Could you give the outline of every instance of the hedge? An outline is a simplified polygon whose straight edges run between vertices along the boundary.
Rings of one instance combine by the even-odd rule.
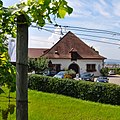
[[[109,104],[116,105],[120,105],[120,86],[114,84],[106,83],[89,82],[85,81],[78,81],[71,79],[60,79],[46,76],[34,75],[30,75],[29,78],[29,82],[28,87],[33,90],[42,91],[51,93],[55,93],[69,96],[86,100],[97,102]]]

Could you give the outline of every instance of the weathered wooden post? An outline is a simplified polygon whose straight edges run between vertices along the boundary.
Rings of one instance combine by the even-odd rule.
[[[19,17],[18,15],[17,22],[17,37],[16,54],[16,67],[17,71],[16,80],[16,120],[28,120],[28,84],[27,80],[28,72],[28,65],[27,67],[28,59],[28,25],[26,21],[26,19],[24,15],[20,15]]]

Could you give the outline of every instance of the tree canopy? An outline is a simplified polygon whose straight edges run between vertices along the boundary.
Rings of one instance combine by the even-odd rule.
[[[21,2],[20,4],[16,4],[7,8],[3,7],[3,2],[4,1],[0,0],[0,85],[6,83],[9,87],[15,82],[15,77],[16,71],[15,73],[15,68],[10,62],[7,45],[8,35],[9,35],[12,37],[16,37],[16,22],[18,25],[17,21],[17,17],[21,15],[24,15],[26,19],[26,21],[29,27],[32,23],[36,23],[36,25],[43,27],[46,23],[47,22],[51,23],[57,18],[64,18],[66,14],[66,13],[71,14],[73,10],[72,8],[68,6],[68,3],[64,0],[28,0],[25,2]],[[12,82],[13,80],[14,82]]]

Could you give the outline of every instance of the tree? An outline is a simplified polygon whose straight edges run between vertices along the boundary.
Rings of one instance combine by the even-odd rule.
[[[109,68],[107,67],[103,68],[100,70],[101,75],[104,76],[108,76],[109,70]]]
[[[17,4],[13,6],[8,8],[5,8],[4,9],[2,0],[0,0],[0,72],[1,70],[0,77],[0,84],[3,84],[9,81],[7,80],[11,78],[11,79],[9,83],[7,84],[11,83],[12,80],[14,84],[15,80],[15,70],[14,66],[9,62],[9,56],[7,50],[7,46],[6,42],[7,38],[7,35],[11,35],[12,37],[16,37],[16,29],[17,17],[21,15],[22,14],[24,15],[27,21],[26,21],[29,27],[33,22],[42,27],[44,26],[47,21],[51,23],[52,23],[52,19],[57,17],[58,18],[65,18],[63,17],[67,14],[65,13],[71,14],[73,9],[66,4],[68,3],[64,0],[27,0],[27,2],[23,2],[19,4]]]
[[[18,90],[19,88],[22,89],[18,92],[18,96],[20,99],[21,95],[19,95],[20,91],[24,91],[24,85],[26,90],[27,85],[23,84],[23,90],[19,83],[19,80],[20,82],[22,78],[21,75],[22,75],[20,71],[19,70],[25,68],[23,74],[24,76],[25,74],[25,81],[27,81],[26,73],[27,71],[27,67],[24,67],[25,66],[27,65],[26,62],[26,57],[24,58],[25,62],[25,64],[21,62],[22,63],[19,63],[21,59],[20,60],[20,56],[21,50],[25,57],[27,53],[27,50],[25,47],[26,52],[23,52],[21,47],[23,47],[21,41],[22,43],[22,37],[25,38],[25,42],[23,43],[27,43],[28,41],[27,36],[29,35],[23,35],[23,31],[22,30],[26,29],[25,33],[28,34],[27,29],[27,27],[31,25],[32,22],[36,23],[36,25],[43,27],[47,21],[51,23],[52,23],[52,18],[55,19],[56,17],[59,18],[65,18],[63,17],[67,14],[65,13],[71,14],[72,12],[72,8],[68,6],[66,1],[64,0],[27,0],[27,2],[23,2],[19,4],[17,4],[13,6],[8,8],[5,8],[4,9],[2,0],[0,0],[0,31],[1,33],[0,38],[2,34],[4,36],[7,34],[11,35],[12,37],[16,37],[16,28],[17,30],[17,45],[20,44],[17,49],[18,62],[17,73],[17,81],[18,79],[17,86]],[[21,110],[17,112],[18,114],[17,119],[21,119],[22,118],[26,120],[28,119],[27,116],[27,111],[21,111],[25,109],[22,108],[24,107],[28,107],[26,106],[27,102],[25,97],[25,100],[18,100],[17,102],[22,104],[17,105],[17,109]],[[1,66],[4,65],[4,61],[10,76],[13,72],[13,68],[9,70],[10,66],[8,64],[7,66],[7,61],[6,57],[8,57],[8,54],[4,51],[5,49],[5,47],[3,47],[3,52],[0,51],[1,52],[0,63]],[[4,45],[4,42],[1,38],[2,42],[3,43],[0,43],[0,49],[2,49],[2,47],[1,46]],[[5,73],[6,72],[2,72],[0,76],[0,77],[6,75]],[[27,93],[25,93],[22,97],[27,96]],[[19,66],[24,66],[22,68]],[[16,26],[16,22],[17,24],[17,29]],[[0,69],[2,70],[4,71],[4,69]],[[5,57],[5,61],[4,59]],[[19,108],[20,106],[20,109]],[[22,114],[19,114],[20,113]]]
[[[7,44],[5,43],[6,37],[5,36],[1,34],[0,37],[0,86],[3,85],[7,85],[7,86],[11,92],[12,91],[15,90],[15,78],[16,74],[15,67],[11,64],[9,60],[10,60],[9,57],[8,53]]]
[[[48,60],[46,58],[42,57],[36,59],[32,58],[29,58],[28,61],[28,71],[33,72],[31,71],[35,71],[35,73],[43,73],[47,68],[48,70]]]
[[[37,25],[43,27],[47,21],[51,23],[52,23],[52,21],[53,17],[55,21],[56,16],[58,18],[65,18],[63,17],[67,14],[65,13],[71,14],[73,9],[66,4],[68,3],[64,0],[27,0],[27,2],[23,2],[19,4],[17,4],[13,6],[8,8],[5,8],[4,9],[2,0],[0,0],[0,71],[1,69],[0,78],[2,82],[4,77],[5,76],[6,78],[6,73],[7,72],[10,75],[15,73],[13,66],[10,64],[9,59],[8,53],[7,50],[7,45],[5,44],[7,39],[7,35],[11,35],[12,37],[16,37],[16,29],[17,17],[21,15],[22,14],[24,15],[27,21],[26,21],[29,27],[33,21]],[[7,68],[3,69],[3,66]],[[5,69],[7,69],[7,70],[6,72],[5,73]],[[12,76],[12,80],[13,78],[15,76]],[[9,78],[11,77],[7,77]]]

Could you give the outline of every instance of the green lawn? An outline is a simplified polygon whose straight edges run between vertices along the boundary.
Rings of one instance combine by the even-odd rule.
[[[73,98],[55,94],[52,94],[40,92],[29,90],[29,120],[120,120],[120,108],[119,106],[115,106],[102,104],[91,102],[81,100]],[[0,107],[1,109],[6,107],[7,109],[8,101],[7,97],[6,99],[7,94],[1,94],[0,97]],[[11,103],[15,104],[15,93],[11,93],[13,94],[10,96],[14,97],[11,99]],[[13,115],[9,115],[9,116],[8,120],[15,120],[15,112]],[[1,118],[1,112],[0,114],[0,120]]]

